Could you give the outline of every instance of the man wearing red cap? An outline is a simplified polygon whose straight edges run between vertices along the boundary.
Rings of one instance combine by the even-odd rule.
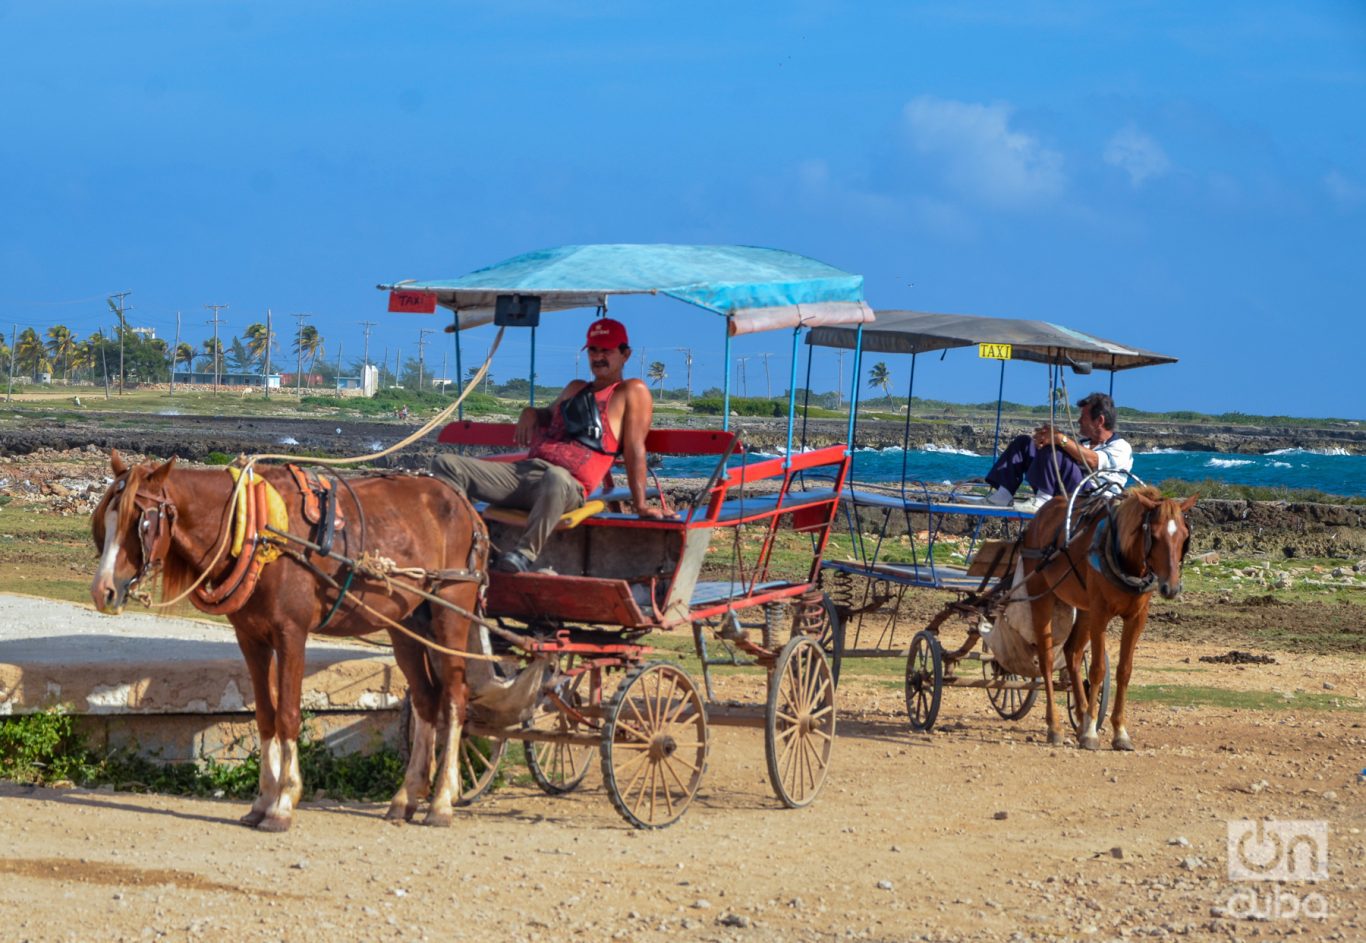
[[[641,379],[623,379],[623,370],[631,352],[625,327],[618,321],[601,317],[589,327],[585,345],[593,380],[572,380],[549,408],[526,407],[517,419],[516,443],[529,447],[528,458],[514,463],[495,462],[455,455],[440,455],[433,461],[432,472],[477,501],[529,511],[527,525],[516,547],[502,554],[494,568],[503,572],[523,572],[530,569],[563,514],[584,504],[585,497],[601,485],[614,459],[620,454],[625,463],[632,510],[641,517],[661,519],[665,512],[647,504],[645,436],[651,425],[653,405],[649,390]]]

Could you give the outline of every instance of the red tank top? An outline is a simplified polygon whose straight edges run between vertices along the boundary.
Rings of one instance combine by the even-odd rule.
[[[613,384],[592,394],[602,430],[601,441],[602,451],[597,451],[567,436],[563,404],[553,411],[551,423],[544,437],[531,448],[529,457],[541,459],[566,469],[580,485],[586,495],[600,487],[619,449],[619,442],[608,420],[608,403],[618,384]]]

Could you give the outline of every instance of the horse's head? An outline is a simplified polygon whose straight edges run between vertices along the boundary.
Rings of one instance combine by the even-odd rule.
[[[1118,525],[1121,534],[1132,535],[1127,538],[1126,556],[1132,559],[1141,558],[1147,571],[1156,577],[1159,591],[1164,598],[1173,599],[1182,592],[1182,565],[1189,547],[1190,529],[1187,514],[1197,501],[1196,495],[1182,501],[1172,498],[1164,498],[1156,488],[1144,487],[1130,491],[1125,504],[1130,509],[1127,515],[1122,505]],[[1125,517],[1137,521],[1138,527],[1125,526]]]
[[[155,469],[149,465],[129,466],[116,449],[110,452],[114,479],[92,515],[92,536],[101,557],[91,585],[91,598],[98,611],[121,612],[131,589],[150,580],[164,562],[170,546],[176,511],[165,491],[166,480],[174,463],[174,457]]]

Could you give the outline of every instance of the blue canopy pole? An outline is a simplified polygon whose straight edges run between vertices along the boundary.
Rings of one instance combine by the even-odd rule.
[[[994,458],[999,457],[999,440],[1000,436],[1003,394],[1004,371],[1007,362],[1003,359],[1001,362],[998,386],[998,402],[997,406],[993,448],[993,452]]]
[[[459,325],[459,317],[457,312],[456,317],[456,324],[457,330],[453,332],[455,361],[455,367],[457,378],[456,386],[458,391],[463,391],[463,376]],[[457,408],[457,418],[463,420],[463,397],[460,404]]]
[[[787,445],[784,466],[785,471],[790,468],[792,461],[792,453],[795,413],[795,383],[797,372],[797,362],[799,349],[798,344],[802,328],[799,324],[793,331],[792,349],[790,359],[790,370],[787,435]]]
[[[535,396],[536,374],[535,364],[536,346],[536,327],[532,326],[531,331],[530,374],[529,405],[535,407]]]
[[[801,437],[801,447],[805,448],[807,444],[807,429],[811,395],[810,382],[814,345],[808,345],[808,360],[806,370],[804,394],[804,413]]]
[[[1109,394],[1113,400],[1113,393],[1115,374],[1115,362],[1116,358],[1112,354],[1112,358],[1109,382]]]
[[[730,401],[731,342],[729,317],[724,322],[725,330],[723,372],[724,376],[723,385],[723,431],[728,431],[730,411],[729,405]]]
[[[912,357],[907,398],[907,413],[903,437],[903,450],[901,476],[901,490],[904,501],[905,498],[905,485],[908,469],[909,439],[911,420],[911,402],[913,398],[914,381],[917,358],[917,354],[913,353]]]
[[[861,357],[862,349],[861,345],[863,326],[861,322],[857,328],[855,341],[852,386],[850,401],[850,413],[848,427],[846,447],[852,449],[854,440],[855,420],[858,403],[859,377],[861,366]]]

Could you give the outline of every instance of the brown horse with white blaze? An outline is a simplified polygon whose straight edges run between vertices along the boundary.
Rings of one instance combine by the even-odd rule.
[[[348,579],[344,564],[328,557],[288,551],[263,567],[246,601],[228,614],[251,677],[261,752],[259,795],[241,822],[268,831],[288,830],[303,789],[298,762],[305,641],[312,630],[328,636],[358,636],[380,629],[380,620],[350,599],[337,600]],[[221,548],[231,522],[235,481],[224,470],[176,468],[173,459],[159,466],[127,464],[115,450],[110,457],[115,478],[92,517],[92,533],[101,556],[90,590],[97,610],[119,613],[130,594],[161,574],[163,597],[177,596],[208,568],[207,587],[231,581],[235,562]],[[413,476],[377,476],[345,479],[336,500],[348,526],[337,532],[338,553],[355,560],[365,552],[425,572],[422,588],[472,613],[476,609],[490,547],[484,525],[466,498],[439,480]],[[454,798],[459,795],[459,742],[468,704],[465,658],[441,654],[391,629],[396,659],[408,682],[414,706],[414,743],[406,775],[385,816],[392,820],[411,820],[421,799],[431,796],[426,824],[450,825]],[[469,619],[405,589],[405,580],[353,578],[350,593],[371,609],[450,650],[469,651],[477,639]],[[309,535],[301,495],[284,467],[256,467],[252,474],[269,482],[283,499],[291,535]],[[438,733],[445,733],[434,786],[432,779]],[[204,609],[198,593],[190,598]]]
[[[1070,541],[1064,538],[1068,502],[1061,496],[1042,506],[1023,536],[1026,582],[1040,665],[1053,665],[1052,622],[1055,598],[1079,611],[1078,622],[1066,642],[1067,669],[1078,705],[1084,705],[1087,719],[1078,737],[1081,748],[1098,750],[1097,716],[1105,669],[1105,631],[1115,615],[1124,621],[1111,719],[1114,750],[1134,749],[1126,724],[1126,694],[1132,670],[1134,650],[1145,626],[1154,589],[1170,600],[1181,594],[1182,566],[1191,533],[1186,515],[1196,502],[1195,495],[1182,501],[1163,497],[1156,487],[1144,486],[1128,491],[1115,505],[1078,499],[1085,509],[1073,528]],[[1044,670],[1049,743],[1062,743],[1054,704],[1052,673]],[[1089,640],[1091,647],[1089,681],[1092,698],[1080,683],[1082,646]]]

